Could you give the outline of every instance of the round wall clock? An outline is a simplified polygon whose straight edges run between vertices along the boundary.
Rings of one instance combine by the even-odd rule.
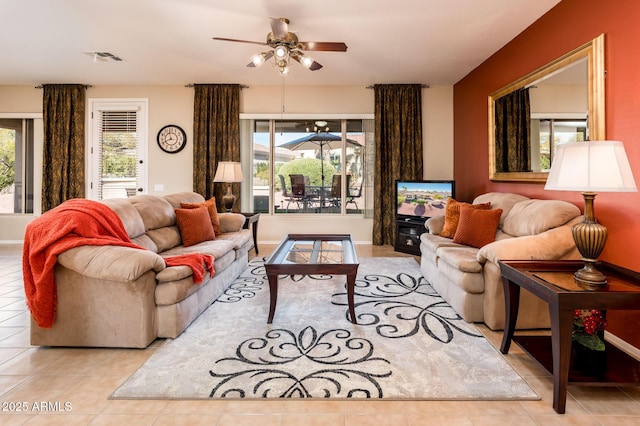
[[[187,139],[185,131],[180,127],[176,125],[166,125],[158,132],[157,139],[157,143],[162,150],[168,153],[176,153],[181,151],[186,146]]]

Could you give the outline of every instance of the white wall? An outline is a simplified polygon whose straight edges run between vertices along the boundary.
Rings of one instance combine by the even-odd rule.
[[[149,186],[147,193],[161,195],[175,192],[192,190],[193,120],[193,89],[180,86],[95,86],[87,89],[87,98],[149,98],[149,150],[148,154]],[[241,91],[241,114],[279,114],[293,116],[300,114],[374,114],[374,95],[373,90],[357,86],[313,87],[285,86],[283,95],[281,86],[250,87]],[[423,125],[425,178],[436,179],[453,179],[453,86],[437,86],[423,90]],[[299,231],[351,233],[355,242],[370,242],[372,238],[372,219],[326,215],[314,215],[294,217],[270,216],[262,214],[259,226],[259,241],[264,242],[278,242],[286,233]],[[42,90],[29,86],[0,86],[0,112],[25,113],[42,113]],[[159,149],[156,142],[157,131],[166,124],[177,124],[186,131],[188,139],[185,149],[177,154],[167,154]],[[14,242],[22,240],[25,225],[31,220],[31,216],[0,215],[0,242]],[[164,191],[154,191],[155,185],[164,185]]]
[[[424,179],[453,180],[453,86],[434,86],[423,90],[423,155]]]

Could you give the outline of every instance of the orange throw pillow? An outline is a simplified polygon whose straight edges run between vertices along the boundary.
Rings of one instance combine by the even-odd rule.
[[[481,209],[486,210],[490,209],[491,203],[471,204],[464,202],[460,202],[452,198],[448,198],[445,214],[445,219],[443,228],[439,235],[448,238],[454,238],[458,226],[460,215],[460,210],[461,206],[470,206],[475,209]]]
[[[175,209],[176,217],[176,221],[180,230],[183,246],[190,246],[201,242],[215,239],[215,235],[208,210],[204,205],[200,207],[191,209]]]
[[[461,206],[460,213],[459,223],[454,237],[453,242],[479,248],[494,241],[502,212],[502,209],[485,210],[472,208],[474,206]]]
[[[186,209],[191,209],[200,207],[204,206],[207,207],[210,217],[211,222],[214,230],[215,235],[218,236],[222,234],[219,218],[216,205],[216,201],[215,197],[213,197],[205,202],[199,203],[181,203],[181,208]]]

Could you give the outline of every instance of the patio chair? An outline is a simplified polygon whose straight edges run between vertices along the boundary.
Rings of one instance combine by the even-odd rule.
[[[287,203],[285,210],[288,214],[288,209],[291,202],[297,203],[296,204],[299,210],[300,208],[299,198],[294,197],[288,192],[284,176],[279,174],[280,175],[278,175],[282,189],[283,202],[284,201],[288,202]]]
[[[332,178],[332,182],[329,200],[330,205],[334,207],[341,207],[341,174],[335,174]]]
[[[301,174],[291,174],[289,175],[291,182],[291,197],[296,200],[303,205],[303,210],[307,211],[314,201],[317,200],[317,196],[310,192],[309,189],[310,184],[309,177]]]
[[[348,185],[347,190],[348,194],[347,197],[346,204],[352,203],[355,205],[356,209],[359,209],[357,204],[356,199],[361,197],[362,193],[363,179],[362,179],[358,188],[359,189],[354,189],[352,190]]]

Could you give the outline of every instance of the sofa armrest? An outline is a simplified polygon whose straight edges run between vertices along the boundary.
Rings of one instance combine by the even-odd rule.
[[[218,215],[220,222],[220,226],[222,233],[235,232],[240,231],[243,227],[244,224],[247,219],[244,215],[236,213],[219,213]]]
[[[566,224],[535,235],[510,238],[495,241],[482,247],[478,253],[477,258],[480,263],[484,263],[490,261],[496,264],[501,260],[555,260],[573,257],[577,252],[571,229],[574,224],[582,221],[582,215]]]
[[[443,228],[445,220],[445,216],[445,215],[432,217],[426,220],[425,225],[430,234],[436,235],[440,234]]]
[[[60,254],[57,259],[58,263],[67,268],[85,276],[98,279],[104,279],[119,282],[130,282],[135,281],[145,273],[151,270],[158,272],[166,268],[163,258],[153,251],[117,246],[110,246],[81,246],[66,251]]]

